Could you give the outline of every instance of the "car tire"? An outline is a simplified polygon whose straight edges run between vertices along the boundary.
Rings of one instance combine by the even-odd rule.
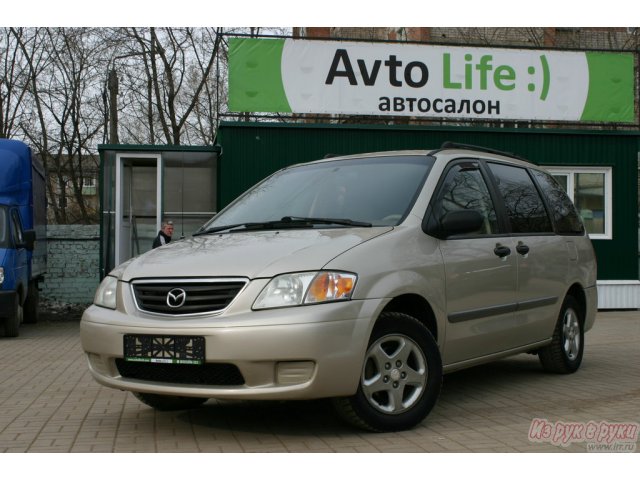
[[[29,292],[25,300],[24,307],[24,315],[23,322],[26,324],[36,324],[39,319],[39,296],[40,298],[37,282],[34,281],[29,283]]]
[[[559,373],[566,374],[575,372],[580,366],[582,360],[584,348],[584,320],[580,306],[576,300],[571,296],[567,296],[564,300],[556,326],[553,335],[551,343],[539,350],[538,355],[544,370],[553,373]]]
[[[378,319],[370,338],[356,394],[351,397],[334,399],[333,403],[339,415],[348,422],[360,428],[378,432],[403,430],[412,428],[426,417],[434,406],[439,395],[442,383],[442,362],[437,344],[429,330],[415,318],[405,314],[394,312],[384,312]]]
[[[195,408],[206,402],[209,398],[195,397],[187,397],[155,394],[136,392],[132,392],[135,397],[143,403],[159,411],[171,411]]]
[[[5,318],[4,323],[4,333],[6,337],[18,337],[19,333],[19,325],[23,322],[24,312],[22,304],[20,302],[20,296],[15,294],[14,303],[14,307],[12,316]]]

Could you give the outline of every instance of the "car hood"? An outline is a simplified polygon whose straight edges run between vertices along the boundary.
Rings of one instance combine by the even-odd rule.
[[[121,280],[128,281],[138,278],[167,277],[218,277],[222,276],[256,278],[268,278],[286,272],[320,270],[331,260],[347,250],[394,229],[390,227],[374,227],[372,228],[351,228],[286,230],[213,234],[190,237],[150,251],[130,261],[123,269]]]

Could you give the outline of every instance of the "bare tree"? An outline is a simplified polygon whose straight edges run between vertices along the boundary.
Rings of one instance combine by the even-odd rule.
[[[130,71],[125,75],[131,102],[142,107],[139,112],[144,112],[144,117],[138,117],[148,128],[147,143],[181,144],[189,126],[197,124],[191,117],[194,111],[202,112],[203,106],[205,111],[212,112],[214,104],[210,79],[215,66],[221,40],[222,29],[165,28],[157,29],[152,28],[123,28],[118,32],[129,40],[126,55],[130,60],[128,66],[136,62],[142,75],[136,75]],[[204,138],[212,138],[210,129]]]
[[[261,26],[248,29],[194,28],[0,28],[0,136],[11,136],[25,139],[43,160],[48,173],[48,195],[54,221],[58,223],[94,222],[97,214],[82,195],[84,179],[96,175],[97,144],[107,142],[183,144],[206,145],[214,143],[219,119],[226,102],[226,85],[227,60],[223,34],[229,32],[259,34]]]
[[[20,118],[22,101],[28,90],[28,80],[24,70],[24,65],[21,61],[21,53],[20,48],[9,28],[4,28],[1,30],[0,49],[0,138],[8,138],[12,136],[15,131]]]
[[[40,73],[47,62],[43,54],[46,47],[37,37],[34,29],[16,28],[2,28],[0,32],[0,62],[2,62],[0,73],[0,137],[8,138],[22,135],[22,124],[33,120],[33,89],[32,78]]]
[[[100,85],[102,46],[90,29],[56,29],[45,28],[33,30],[29,37],[20,36],[18,31],[14,30],[14,34],[20,44],[29,68],[30,90],[35,112],[31,121],[22,125],[23,132],[44,162],[50,178],[56,179],[48,184],[48,195],[57,223],[91,223],[97,221],[97,212],[88,208],[82,190],[85,178],[95,176],[95,141],[103,129],[100,94],[95,85]],[[69,196],[73,197],[78,212],[72,212],[67,209]],[[37,45],[46,45],[46,49],[38,49]]]

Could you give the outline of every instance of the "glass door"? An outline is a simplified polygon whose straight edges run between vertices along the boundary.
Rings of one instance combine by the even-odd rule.
[[[125,154],[117,155],[116,166],[116,208],[115,251],[115,266],[151,249],[154,238],[159,230],[162,219],[162,164],[160,155],[150,154]]]

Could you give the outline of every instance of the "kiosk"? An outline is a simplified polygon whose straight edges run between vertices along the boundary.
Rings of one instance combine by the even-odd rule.
[[[202,147],[163,145],[99,145],[100,159],[101,245],[100,277],[104,277],[111,269],[128,259],[150,250],[154,239],[163,221],[171,220],[174,224],[174,239],[178,239],[194,232],[217,211],[217,164],[221,150],[219,146]]]

